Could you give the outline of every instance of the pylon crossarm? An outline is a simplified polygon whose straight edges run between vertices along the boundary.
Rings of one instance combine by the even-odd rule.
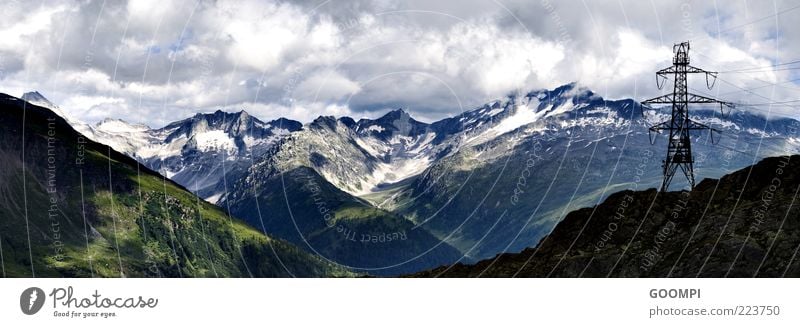
[[[663,95],[661,96],[646,100],[642,102],[643,105],[654,104],[671,104],[673,101],[674,97],[674,93],[670,93],[670,94]]]
[[[658,132],[662,130],[666,130],[670,129],[670,122],[668,121],[666,121],[652,126],[648,129],[655,132]]]
[[[715,77],[717,73],[708,71],[689,65],[685,65],[686,67],[686,73],[703,73],[710,74]],[[666,77],[666,75],[674,74],[674,73],[678,72],[676,66],[671,66],[660,70],[656,72],[657,76],[661,76]]]
[[[714,133],[721,134],[721,131],[717,129],[701,123],[695,122],[697,121],[690,120],[687,129],[692,130],[709,130],[709,135],[711,139],[711,143],[715,145],[718,143],[718,139],[715,140],[714,135]]]
[[[719,100],[703,96],[691,93],[687,93],[688,103],[719,103],[727,105],[726,106],[730,104]]]
[[[689,124],[687,128],[687,129],[692,130],[703,130],[705,129],[716,130],[716,129],[704,124],[697,122],[693,120],[689,120]]]
[[[656,75],[659,76],[666,77],[666,75],[675,73],[677,70],[675,66],[671,66],[660,70],[656,72]]]
[[[701,73],[712,74],[715,78],[717,73],[718,72],[712,72],[701,69],[690,65],[686,65],[686,73]]]

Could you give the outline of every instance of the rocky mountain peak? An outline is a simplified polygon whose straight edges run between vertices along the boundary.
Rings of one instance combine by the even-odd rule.
[[[56,108],[57,106],[51,102],[38,91],[31,91],[23,94],[21,98],[22,99],[30,103],[49,108]]]
[[[324,116],[320,115],[309,124],[310,127],[315,128],[324,128],[335,129],[337,121],[337,119],[333,116]]]
[[[410,114],[401,108],[397,108],[376,119],[363,119],[359,120],[356,126],[357,132],[363,134],[374,134],[385,138],[394,135],[412,136],[423,133],[429,125],[418,121],[412,118]]]

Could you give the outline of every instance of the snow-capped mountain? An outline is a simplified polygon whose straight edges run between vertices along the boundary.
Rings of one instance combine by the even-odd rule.
[[[635,103],[630,100],[619,101],[620,110],[605,112],[602,108],[592,111],[580,110],[587,107],[594,108],[605,101],[587,90],[568,85],[553,91],[541,90],[522,96],[513,96],[503,101],[499,100],[460,115],[429,124],[417,121],[402,109],[394,110],[377,119],[362,119],[357,122],[348,117],[340,118],[321,116],[287,139],[272,155],[278,157],[277,164],[285,166],[280,171],[299,166],[311,167],[340,189],[357,196],[371,198],[371,194],[379,192],[419,175],[438,161],[466,147],[478,146],[523,127],[527,127],[525,134],[516,135],[515,140],[522,140],[531,133],[568,128],[568,124],[580,126],[603,124],[618,127],[626,122],[618,116],[633,113]],[[569,123],[564,123],[564,119],[577,118]]]
[[[63,118],[74,128],[81,133],[95,140],[98,138],[93,137],[94,131],[91,126],[69,115],[39,92],[37,91],[31,91],[23,94],[20,98],[32,104],[47,108],[51,110],[62,118]]]
[[[227,175],[234,179],[237,172],[243,170],[252,163],[252,158],[261,156],[274,143],[291,133],[301,129],[302,123],[282,118],[268,122],[263,122],[244,111],[229,113],[218,110],[214,113],[199,114],[184,120],[172,123],[162,128],[146,131],[155,141],[135,150],[136,157],[150,168],[158,171],[186,187],[212,203],[216,202],[226,189],[224,179]]]
[[[349,118],[320,117],[283,141],[268,155],[258,160],[230,190],[223,203],[235,213],[257,223],[263,217],[256,214],[251,202],[268,184],[262,182],[280,175],[286,184],[286,173],[300,167],[309,167],[338,189],[360,197],[374,206],[400,215],[458,249],[470,260],[490,257],[497,253],[520,250],[535,243],[569,211],[594,204],[620,189],[657,187],[660,183],[664,136],[655,137],[656,145],[650,145],[647,127],[667,118],[666,112],[642,112],[639,104],[632,100],[607,100],[585,88],[573,83],[554,89],[512,95],[456,116],[429,124],[416,121],[402,110],[395,110],[378,119],[355,121]],[[789,119],[767,119],[747,111],[735,111],[726,116],[710,110],[693,111],[693,118],[723,131],[719,144],[712,144],[707,134],[695,135],[696,170],[697,178],[716,177],[748,165],[761,158],[800,151],[798,140],[799,122]],[[261,208],[269,207],[272,201],[287,201],[274,195],[262,197]],[[288,207],[307,205],[301,198],[289,198]],[[680,188],[682,182],[677,178],[673,185]]]
[[[122,120],[109,118],[102,121],[93,126],[82,121],[68,114],[37,91],[25,92],[21,98],[30,103],[50,109],[58,115],[65,119],[72,127],[85,136],[97,142],[110,146],[116,150],[132,157],[136,157],[135,150],[152,142],[157,142],[149,136],[147,132],[150,128],[144,125],[132,124],[126,122]]]
[[[22,98],[33,104],[49,108],[64,118],[77,130],[94,141],[105,144],[118,151],[134,158],[146,166],[177,182],[198,195],[213,203],[226,190],[222,181],[225,176],[231,176],[249,166],[251,156],[260,156],[275,142],[290,133],[301,129],[302,123],[282,118],[265,123],[244,111],[229,113],[219,110],[213,113],[201,114],[155,129],[145,125],[129,123],[120,119],[108,118],[93,125],[87,124],[71,117],[37,91],[24,93]]]
[[[302,125],[298,122],[285,119],[280,119],[265,123],[244,111],[229,113],[220,110],[207,114],[197,114],[193,117],[172,123],[164,127],[156,129],[115,119],[106,119],[93,127],[95,139],[135,158],[149,168],[157,171],[211,202],[216,202],[225,189],[224,179],[249,166],[252,156],[259,156],[276,141],[292,132],[299,130]]]
[[[536,244],[567,212],[594,205],[617,190],[657,187],[661,180],[661,165],[666,139],[660,134],[651,146],[647,128],[668,118],[668,111],[643,111],[634,99],[608,100],[573,82],[555,89],[509,95],[453,117],[430,123],[418,122],[400,108],[375,119],[321,116],[307,125],[284,119],[264,123],[244,112],[200,114],[156,130],[109,119],[91,128],[96,133],[110,133],[126,142],[112,145],[211,201],[230,209],[232,213],[257,227],[301,245],[323,248],[334,258],[347,249],[346,263],[362,262],[353,258],[367,256],[366,249],[344,247],[335,240],[352,235],[387,235],[411,230],[428,232],[410,247],[385,245],[388,257],[402,259],[393,251],[424,253],[432,236],[461,253],[467,261],[520,250]],[[716,178],[766,157],[800,152],[800,122],[790,119],[768,119],[749,111],[735,110],[724,117],[714,110],[692,110],[692,118],[722,131],[713,145],[707,133],[694,135],[696,178]],[[414,268],[435,264],[437,260],[453,257],[447,249]],[[342,223],[332,230],[323,217]],[[110,145],[114,137],[96,139]],[[672,186],[681,187],[681,179],[677,177]]]
[[[647,128],[667,118],[666,112],[641,112],[638,103],[632,100],[606,100],[587,89],[571,84],[549,91],[537,91],[496,102],[454,118],[469,127],[461,132],[465,140],[453,153],[437,161],[412,182],[387,191],[371,200],[381,207],[405,216],[475,259],[487,258],[502,252],[516,252],[533,245],[570,211],[596,204],[610,194],[623,189],[642,189],[659,186],[661,181],[661,164],[666,144],[665,135],[656,136],[656,145],[650,145]],[[716,178],[766,157],[800,152],[800,122],[792,119],[768,119],[750,112],[737,110],[724,117],[712,110],[693,111],[693,118],[720,130],[719,143],[713,145],[708,133],[695,135],[693,144],[696,160],[695,166],[697,179]],[[680,177],[676,177],[673,187],[685,186]]]
[[[331,117],[320,117],[307,126],[305,130],[292,136],[290,142],[297,145],[287,144],[283,147],[292,151],[305,151],[301,156],[308,158],[308,166],[314,168],[329,181],[344,191],[356,195],[364,195],[378,191],[384,186],[399,182],[419,174],[432,164],[435,160],[447,154],[450,149],[448,135],[428,124],[414,120],[410,115],[401,109],[396,109],[375,120],[363,119],[356,122],[346,117],[337,120]]]

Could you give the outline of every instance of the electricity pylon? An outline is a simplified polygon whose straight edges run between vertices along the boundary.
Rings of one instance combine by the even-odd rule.
[[[694,160],[691,149],[691,131],[709,129],[713,144],[713,133],[717,130],[689,118],[688,109],[688,103],[699,103],[704,104],[719,103],[721,112],[724,105],[732,109],[734,104],[687,92],[687,74],[694,73],[702,73],[706,75],[706,82],[709,89],[713,88],[713,82],[709,84],[709,77],[716,81],[717,73],[706,71],[689,65],[689,41],[673,45],[674,57],[672,66],[661,70],[656,73],[656,84],[660,90],[669,75],[673,75],[674,81],[674,88],[673,93],[650,99],[642,102],[643,105],[648,106],[652,104],[672,104],[671,119],[652,126],[648,129],[651,136],[651,143],[653,143],[652,132],[659,133],[665,130],[669,130],[669,141],[666,158],[663,162],[663,181],[661,187],[662,193],[667,190],[676,172],[679,168],[686,177],[691,187],[695,187],[695,182],[693,168]]]

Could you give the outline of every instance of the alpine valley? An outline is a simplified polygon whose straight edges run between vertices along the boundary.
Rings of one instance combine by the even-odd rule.
[[[179,185],[166,182],[170,190],[181,194],[173,202],[188,217],[195,213],[187,201],[193,201],[185,189],[206,200],[201,206],[218,217],[236,217],[250,226],[238,226],[236,230],[248,234],[252,228],[287,242],[269,239],[289,249],[311,253],[294,258],[316,266],[310,270],[390,276],[416,272],[455,262],[470,264],[502,253],[517,252],[536,244],[573,210],[598,205],[613,193],[623,190],[643,190],[660,185],[665,135],[649,135],[648,126],[667,119],[664,111],[646,110],[634,99],[608,100],[575,83],[556,88],[509,95],[456,116],[429,123],[417,121],[401,108],[374,119],[322,116],[307,124],[283,118],[265,122],[243,111],[200,114],[156,129],[111,118],[90,126],[68,117],[39,93],[25,93],[23,99],[61,115],[78,132],[121,153],[104,151],[100,145],[91,142],[97,160],[110,158],[129,180],[138,160],[150,183],[158,183],[159,173]],[[691,111],[693,119],[718,129],[721,133],[694,135],[696,174],[701,178],[718,178],[766,158],[800,152],[800,121],[784,118],[767,118],[766,112],[735,110],[721,114],[717,107]],[[96,203],[135,203],[136,183],[130,180],[126,185],[113,185],[117,192],[94,192]],[[324,265],[325,259],[345,267],[347,271]],[[97,185],[108,184],[107,176],[95,179]],[[165,247],[156,252],[163,257],[171,258]],[[106,234],[103,247],[114,247]],[[6,106],[20,106],[13,100],[6,100]],[[98,239],[105,233],[92,230]],[[20,203],[5,201],[10,208]],[[122,213],[123,207],[107,208]],[[95,203],[94,210],[105,208]]]

